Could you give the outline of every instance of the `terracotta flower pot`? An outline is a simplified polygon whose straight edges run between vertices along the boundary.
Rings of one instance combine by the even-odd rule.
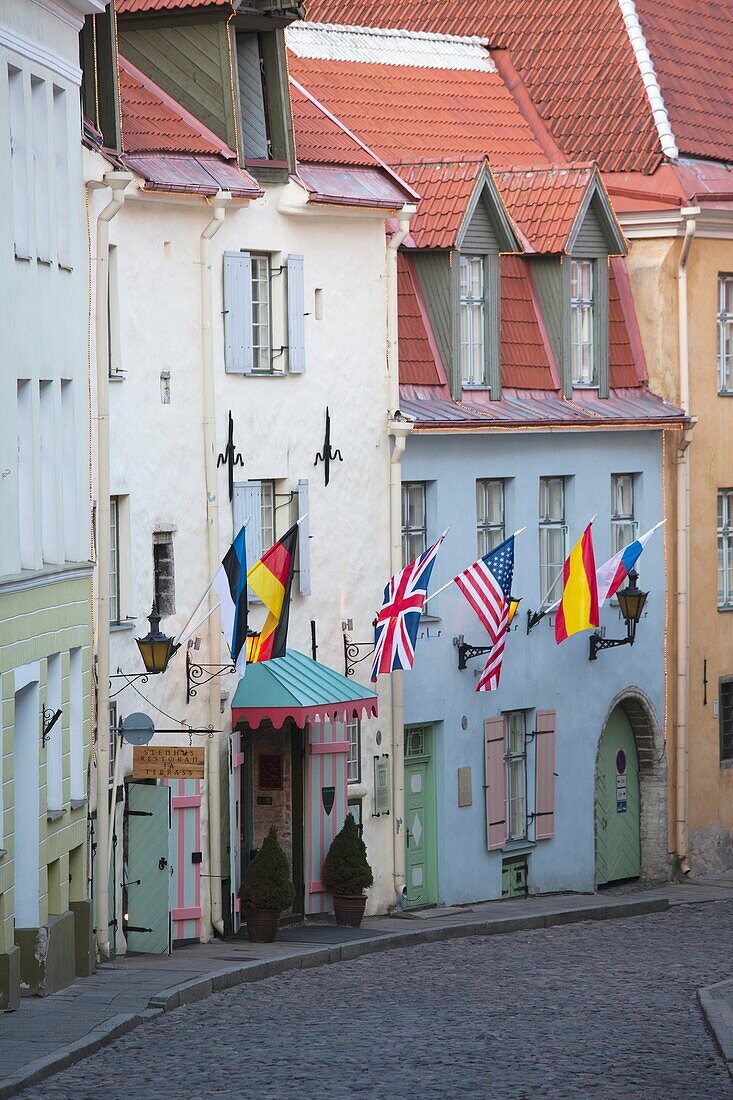
[[[354,927],[358,928],[361,924],[364,914],[367,897],[363,893],[358,895],[333,893],[333,898],[336,921],[337,925]]]
[[[244,910],[244,916],[250,941],[261,943],[272,943],[275,939],[278,927],[279,912],[274,910]]]

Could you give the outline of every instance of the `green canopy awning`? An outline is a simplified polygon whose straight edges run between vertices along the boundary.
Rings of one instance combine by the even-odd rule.
[[[284,657],[248,665],[245,676],[239,680],[232,702],[232,726],[244,723],[255,729],[264,721],[270,722],[276,728],[280,728],[290,719],[300,728],[317,719],[343,722],[366,715],[378,716],[378,698],[376,692],[357,683],[297,651],[289,650]]]

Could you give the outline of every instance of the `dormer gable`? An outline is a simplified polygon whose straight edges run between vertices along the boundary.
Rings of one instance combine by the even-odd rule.
[[[521,246],[510,220],[489,167],[485,164],[477,177],[473,192],[464,213],[454,246],[459,250],[486,253],[514,252],[521,251]]]
[[[578,211],[568,238],[566,250],[568,254],[580,257],[619,256],[628,254],[627,243],[615,215],[608,195],[596,169],[584,199]]]

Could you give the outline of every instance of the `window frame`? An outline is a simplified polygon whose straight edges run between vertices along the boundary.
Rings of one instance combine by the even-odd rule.
[[[408,481],[401,484],[401,536],[403,567],[411,561],[416,560],[428,547],[427,482],[421,481]],[[406,506],[408,496],[406,489],[420,488],[422,495],[422,524],[418,526],[410,526],[407,521],[408,513]],[[424,544],[422,550],[415,554],[408,548],[410,539],[421,534]]]
[[[562,571],[562,566],[567,557],[567,539],[568,529],[566,521],[566,510],[567,504],[566,495],[567,485],[565,476],[550,475],[539,477],[539,518],[538,522],[539,536],[539,570],[541,607],[556,590],[558,576]],[[543,509],[543,487],[551,482],[557,482],[561,485],[562,497],[562,515],[560,519],[551,518]],[[549,564],[547,560],[545,540],[543,540],[543,531],[560,530],[562,534],[562,546],[560,563]],[[559,573],[551,578],[547,572],[551,568],[557,568]]]
[[[459,253],[458,294],[459,315],[458,324],[459,368],[462,389],[488,389],[487,368],[487,277],[486,256],[478,253]],[[464,313],[467,317],[466,332],[473,332],[473,316],[477,310],[479,315],[481,379],[466,378],[468,361],[467,348],[475,349],[475,343],[462,340]],[[470,271],[474,262],[478,263],[480,274],[480,293],[478,297],[470,293],[463,293],[463,275],[466,268]],[[476,363],[472,354],[471,365],[471,374]],[[468,288],[472,287],[472,277],[468,278]]]
[[[528,784],[527,740],[527,721],[528,711],[524,709],[503,712],[504,729],[505,801],[506,827],[506,844],[510,845],[529,841]],[[521,834],[513,835],[512,828],[512,804],[518,802],[523,809],[523,830]],[[521,716],[521,752],[512,748],[511,737],[512,731],[511,720]],[[512,764],[521,763],[521,794],[513,796],[514,786]]]
[[[484,557],[504,541],[506,537],[506,478],[478,478],[476,482],[477,549],[479,558]],[[498,485],[500,490],[500,503],[501,519],[498,523],[487,518],[488,509],[484,509],[483,516],[480,507],[480,502],[486,503],[488,499],[487,488],[493,485]],[[492,534],[496,537],[496,541],[492,543],[491,538]]]
[[[636,475],[632,473],[617,473],[611,475],[611,556],[615,555],[636,538],[638,527],[638,522],[636,518]],[[631,502],[631,510],[628,514],[617,511],[617,485],[621,478],[628,478],[630,482]],[[631,537],[623,537],[618,533],[625,529]]]
[[[723,363],[724,333],[726,324],[733,326],[733,309],[729,312],[725,307],[725,288],[729,283],[733,288],[733,273],[722,272],[718,274],[717,340],[716,345],[717,391],[719,396],[733,396],[733,351],[731,351],[729,373],[730,384],[726,384],[724,376],[724,368]],[[733,335],[731,341],[733,345]]]
[[[252,374],[261,376],[276,373],[285,373],[274,369],[273,329],[272,258],[271,254],[266,252],[250,252],[250,288],[252,313],[251,322],[252,356]],[[255,288],[262,285],[260,277],[255,278],[255,268],[263,262],[266,266],[266,274],[265,285],[267,289],[267,332],[268,336],[267,353],[267,366],[263,367],[256,365],[258,360],[262,355],[263,346],[257,343],[255,337],[256,330],[260,329],[262,325],[261,321],[255,322],[255,307],[260,304],[255,299]]]
[[[344,723],[345,740],[348,741],[349,747],[346,759],[347,784],[357,784],[361,783],[362,770],[361,765],[361,719],[357,717],[349,720]]]
[[[719,678],[718,706],[719,738],[719,756],[721,765],[728,766],[733,766],[733,675]],[[724,726],[725,721],[723,699],[725,688],[730,688],[730,705],[731,709],[730,722],[730,733],[725,733]],[[727,755],[724,755],[724,740],[730,740],[730,747]]]
[[[119,625],[122,621],[120,613],[121,598],[120,565],[120,497],[114,494],[110,499],[110,561],[108,565],[110,582],[109,587],[109,617],[111,625]],[[117,613],[113,615],[113,601]],[[114,569],[113,567],[112,558],[114,558]]]
[[[114,782],[114,772],[116,755],[120,748],[117,736],[118,718],[118,706],[116,700],[110,700],[108,705],[109,725],[108,731],[109,743],[108,782],[108,788],[111,788]]]
[[[594,259],[578,257],[570,257],[570,366],[571,382],[574,387],[582,387],[595,388],[599,386],[595,328],[596,322],[596,268]],[[583,317],[587,317],[589,341],[589,358],[588,377],[583,377],[585,370],[582,363],[583,333]],[[589,292],[587,298],[581,293],[573,292],[574,281],[577,289],[581,281],[574,277],[580,268],[587,269],[589,276]]]
[[[717,490],[717,533],[718,579],[717,605],[718,611],[726,611],[733,610],[733,582],[729,584],[725,581],[733,571],[733,488],[726,488]],[[723,563],[721,568],[721,550]],[[721,587],[721,577],[723,582]]]

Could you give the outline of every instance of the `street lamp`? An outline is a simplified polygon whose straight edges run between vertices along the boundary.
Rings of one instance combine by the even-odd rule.
[[[154,602],[148,619],[150,626],[148,634],[143,638],[136,639],[147,675],[165,673],[170,659],[179,647],[172,638],[162,633],[159,628],[161,617]]]
[[[619,639],[607,639],[595,631],[590,637],[590,645],[589,660],[596,660],[598,651],[623,645],[634,645],[636,629],[641,618],[649,593],[640,590],[637,585],[638,575],[636,571],[632,569],[629,573],[626,587],[617,593],[620,610],[626,624],[627,633],[625,638]]]

